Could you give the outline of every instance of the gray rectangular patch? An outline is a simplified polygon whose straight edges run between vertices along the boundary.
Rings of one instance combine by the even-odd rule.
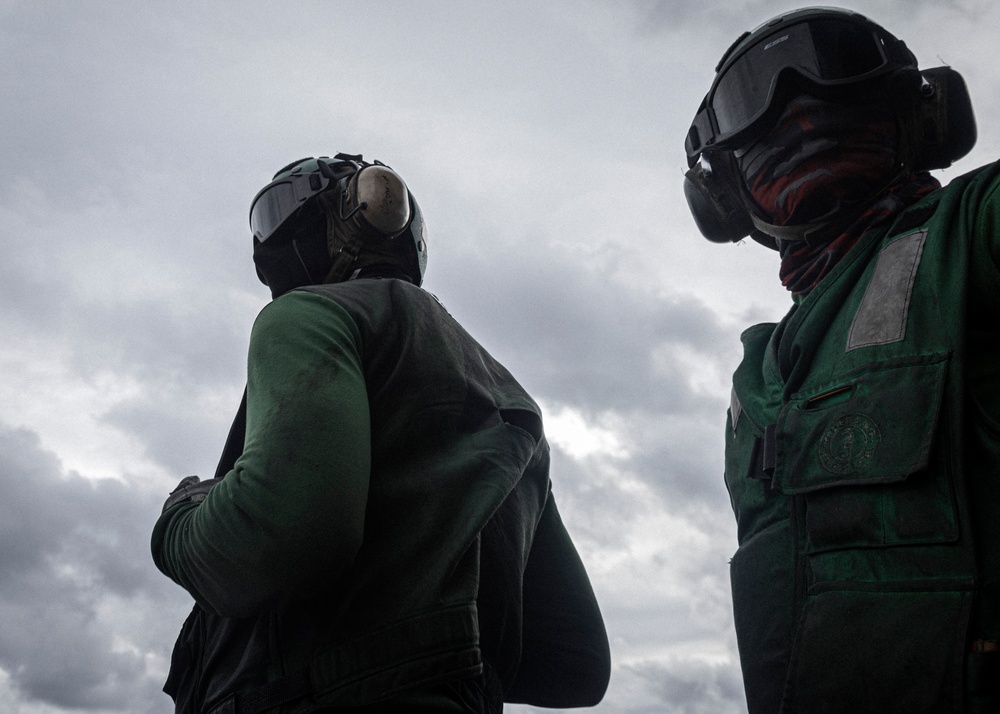
[[[906,323],[915,278],[927,236],[927,228],[894,240],[879,252],[874,271],[853,321],[848,336],[846,352],[861,347],[893,343],[905,339]]]

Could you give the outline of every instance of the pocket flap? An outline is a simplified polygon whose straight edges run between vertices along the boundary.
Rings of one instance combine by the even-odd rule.
[[[902,358],[871,364],[854,371],[841,382],[805,395],[798,395],[784,407],[775,426],[775,461],[773,486],[783,494],[794,495],[837,486],[887,484],[901,481],[926,467],[937,427],[950,354]]]

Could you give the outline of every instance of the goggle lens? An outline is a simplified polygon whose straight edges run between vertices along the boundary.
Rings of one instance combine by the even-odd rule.
[[[260,191],[251,204],[250,217],[251,233],[257,241],[264,242],[270,238],[282,224],[312,197],[331,188],[331,184],[358,171],[360,165],[347,161],[338,161],[330,162],[318,158],[315,162],[315,170],[308,170],[302,173],[293,173],[275,181]]]
[[[779,76],[786,70],[794,71],[816,85],[827,86],[860,81],[876,75],[890,64],[881,41],[872,29],[857,23],[833,19],[819,19],[792,25],[779,32],[768,36],[750,47],[727,67],[714,86],[708,102],[716,122],[716,144],[746,129],[767,112],[774,98]]]
[[[282,182],[269,187],[257,198],[252,207],[250,218],[250,223],[252,234],[260,243],[266,241],[274,232],[298,207],[299,203],[296,199],[294,190],[291,182]]]

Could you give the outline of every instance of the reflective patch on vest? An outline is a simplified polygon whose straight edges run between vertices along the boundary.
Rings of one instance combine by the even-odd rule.
[[[905,337],[907,317],[915,278],[927,236],[927,229],[897,238],[880,251],[875,269],[855,316],[848,335],[846,351],[867,346],[887,344],[902,341]]]
[[[840,418],[827,429],[821,438],[818,447],[818,455],[820,463],[825,470],[834,474],[847,475],[860,472],[872,459],[881,441],[881,433],[876,423],[864,414],[849,414]]]
[[[732,429],[735,434],[737,426],[742,409],[741,404],[739,400],[734,387],[731,392],[731,404],[730,411],[732,423]]]

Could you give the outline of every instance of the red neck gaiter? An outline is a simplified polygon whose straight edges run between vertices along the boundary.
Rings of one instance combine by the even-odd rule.
[[[897,167],[897,130],[892,112],[884,101],[848,105],[834,104],[804,95],[790,102],[772,130],[764,137],[735,155],[748,189],[764,221],[781,226],[799,225],[834,220],[845,211],[857,211],[870,202],[841,234],[821,244],[812,246],[802,241],[778,240],[782,262],[780,272],[781,283],[794,294],[807,294],[861,238],[867,230],[893,216],[921,196],[940,186],[929,174],[903,176],[891,185],[887,185]]]

